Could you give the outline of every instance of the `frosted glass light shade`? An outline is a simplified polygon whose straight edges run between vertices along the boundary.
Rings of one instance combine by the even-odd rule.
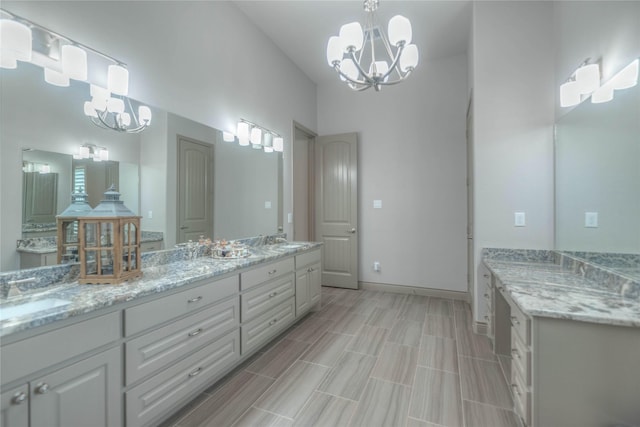
[[[419,60],[419,54],[417,46],[414,44],[410,44],[405,46],[401,55],[400,60],[400,68],[404,73],[417,67]]]
[[[79,149],[79,157],[85,159],[90,157],[90,152],[89,147],[85,146],[81,146]]]
[[[341,63],[343,56],[343,50],[341,41],[340,37],[332,36],[329,40],[327,46],[327,59],[329,66],[333,67],[335,62]]]
[[[31,61],[32,57],[32,33],[29,27],[19,22],[8,19],[0,19],[0,49],[5,53],[9,53],[14,59],[22,61]]]
[[[235,138],[234,134],[230,132],[224,131],[223,134],[223,140],[226,142],[232,142],[236,139]]]
[[[636,85],[638,81],[639,68],[639,64],[640,60],[636,59],[624,68],[613,77],[611,81],[612,87],[616,90],[618,90],[630,88]]]
[[[119,65],[110,65],[108,68],[108,85],[107,87],[110,92],[120,95],[126,96],[128,93],[129,73],[127,69]]]
[[[364,36],[362,26],[357,22],[351,22],[353,23],[346,24],[341,27],[339,33],[339,37],[344,51],[347,52],[351,49],[358,51],[362,48],[363,44]]]
[[[127,127],[131,125],[131,117],[129,113],[124,112],[118,115],[118,120],[121,125]]]
[[[611,84],[607,83],[592,93],[591,98],[591,102],[596,104],[599,103],[603,103],[611,101],[613,98],[614,93],[614,89]]]
[[[93,99],[102,99],[106,100],[110,98],[111,94],[107,89],[93,84],[90,84],[90,95],[91,95]]]
[[[266,153],[270,153],[274,152],[274,148],[269,146],[264,146],[264,152]]]
[[[119,114],[124,112],[125,108],[124,102],[122,99],[118,98],[109,98],[107,102],[107,111],[111,113],[115,113]]]
[[[600,79],[599,64],[588,64],[577,69],[575,73],[575,80],[578,86],[578,89],[581,94],[589,94],[597,89],[600,85]]]
[[[13,69],[17,68],[17,60],[14,55],[9,52],[5,52],[4,50],[0,50],[0,67],[2,68],[9,69]]]
[[[85,50],[77,46],[71,45],[64,45],[62,48],[62,54],[61,58],[63,73],[72,79],[83,81],[87,80],[87,54]]]
[[[237,127],[237,135],[239,143],[239,145],[244,146],[250,145],[249,144],[249,127],[248,123],[244,122],[238,122]]]
[[[283,138],[279,136],[275,136],[273,140],[273,147],[274,151],[279,152],[283,152]]]
[[[44,78],[47,83],[57,86],[64,87],[68,87],[70,82],[68,77],[62,73],[48,68],[44,68]]]
[[[100,111],[105,111],[107,108],[107,104],[109,97],[105,98],[97,97],[93,97],[91,101],[92,106],[95,110]]]
[[[571,81],[565,83],[560,86],[560,103],[561,107],[568,107],[573,106],[579,104],[581,99],[580,94],[579,87],[575,81]]]
[[[138,109],[138,119],[141,125],[143,123],[150,124],[152,116],[152,113],[149,107],[144,105],[140,105]]]
[[[263,145],[265,148],[268,147],[272,148],[273,146],[273,134],[269,133],[270,132],[265,132],[263,136]]]
[[[250,140],[253,145],[261,145],[262,143],[262,131],[260,128],[254,127],[251,131],[251,135]]]
[[[410,44],[412,39],[412,29],[410,21],[405,17],[401,15],[396,15],[390,19],[388,26],[388,31],[389,41],[391,45],[396,46],[400,43]]]
[[[84,104],[84,114],[90,117],[98,118],[98,115],[91,101],[86,101]]]
[[[359,71],[351,58],[347,58],[343,60],[340,66],[340,70],[352,80],[357,80],[359,76]],[[340,76],[343,81],[347,80],[344,77]]]

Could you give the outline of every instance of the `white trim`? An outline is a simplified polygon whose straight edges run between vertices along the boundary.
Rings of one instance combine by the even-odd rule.
[[[466,292],[453,291],[440,289],[416,287],[414,286],[399,285],[379,283],[367,282],[359,281],[359,289],[381,291],[386,292],[437,297],[457,300],[461,300],[466,302],[470,302],[469,294]]]

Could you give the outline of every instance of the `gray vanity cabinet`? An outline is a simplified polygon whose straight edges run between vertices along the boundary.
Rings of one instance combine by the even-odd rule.
[[[296,317],[303,315],[310,310],[314,306],[320,302],[321,288],[321,250],[316,250],[311,252],[295,256],[296,270]]]

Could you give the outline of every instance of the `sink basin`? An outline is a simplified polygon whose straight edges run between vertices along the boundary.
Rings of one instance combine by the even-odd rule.
[[[287,249],[295,249],[300,248],[305,246],[304,244],[286,243],[288,244],[284,244],[280,247]]]
[[[70,301],[56,298],[49,298],[41,300],[20,304],[7,306],[0,306],[0,322],[10,318],[19,317],[25,315],[55,308],[64,306],[70,304]]]

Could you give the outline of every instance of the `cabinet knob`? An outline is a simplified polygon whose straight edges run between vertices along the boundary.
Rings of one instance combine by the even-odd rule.
[[[187,302],[190,303],[194,303],[199,301],[202,300],[203,297],[201,296],[199,296],[188,300]]]
[[[203,368],[199,367],[198,368],[188,374],[189,377],[194,377],[201,373],[202,369]]]
[[[491,277],[487,274],[484,274],[483,276],[484,278],[488,278]]]
[[[15,393],[11,400],[11,403],[17,405],[19,405],[23,403],[26,399],[26,397],[27,397],[25,392],[18,392],[16,393]]]
[[[517,349],[515,348],[514,347],[511,351],[511,352],[513,356],[518,358],[519,360],[521,357]]]
[[[275,324],[277,321],[277,319],[273,319],[273,320],[269,322],[269,324],[270,326]]]
[[[276,296],[277,294],[277,292],[272,292],[274,293],[269,294],[269,298],[272,298]]]
[[[515,394],[517,394],[519,397],[521,394],[519,390],[519,386],[518,388],[517,384],[511,384],[511,387]]]
[[[189,337],[193,337],[198,335],[202,332],[202,328],[198,328],[198,329],[189,333],[188,334]]]
[[[49,386],[47,383],[44,383],[37,385],[35,391],[36,394],[46,394],[49,390]]]
[[[511,323],[513,326],[518,325],[521,323],[519,322],[517,317],[513,316],[511,316]]]
[[[275,269],[273,270],[268,272],[268,275],[272,275],[276,273],[277,271],[277,269]]]

